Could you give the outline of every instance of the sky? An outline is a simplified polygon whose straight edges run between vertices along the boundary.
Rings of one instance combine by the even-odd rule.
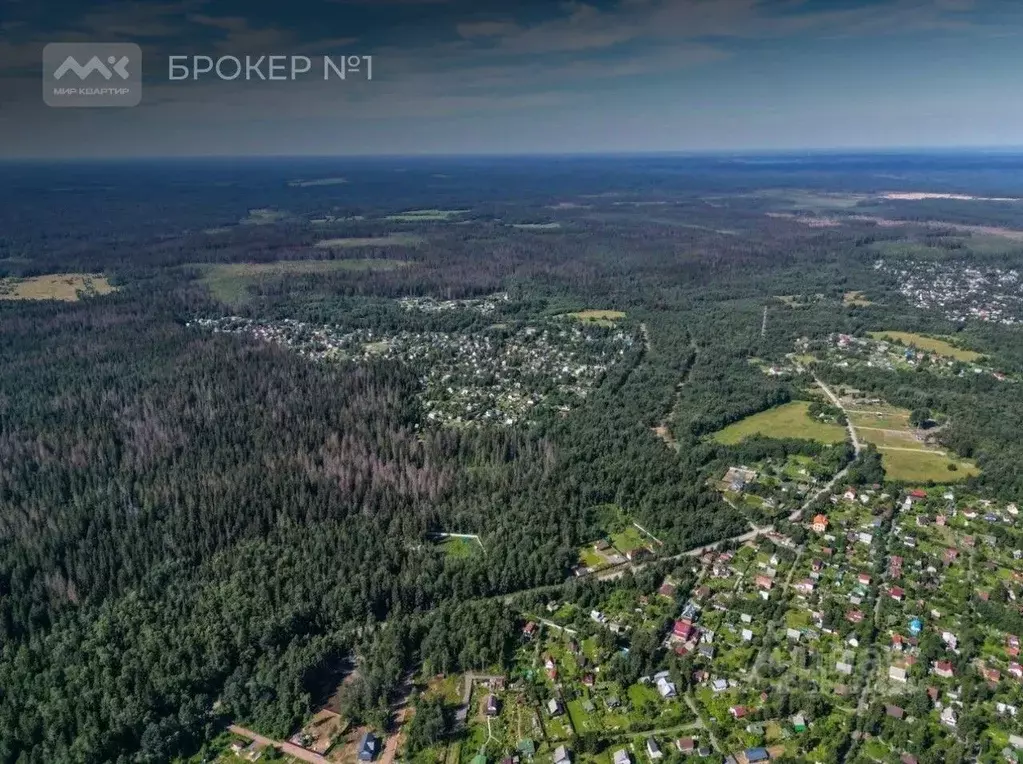
[[[667,152],[1023,146],[1023,4],[1013,0],[571,0],[564,2],[468,0],[163,0],[159,2],[75,0],[4,0],[0,5],[0,158],[79,158],[169,156],[488,154],[606,152]],[[135,42],[144,52],[142,102],[133,108],[53,108],[42,103],[42,48],[48,42]],[[170,56],[310,56],[316,75],[278,82],[169,79]],[[321,56],[372,56],[373,75],[322,81]]]

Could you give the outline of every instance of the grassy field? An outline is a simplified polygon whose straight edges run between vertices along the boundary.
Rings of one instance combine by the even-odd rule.
[[[865,307],[874,304],[869,300],[868,300],[863,292],[859,291],[851,291],[845,293],[843,297],[843,304],[847,306],[856,306]]]
[[[102,274],[65,273],[67,274],[52,274],[28,278],[8,278],[0,279],[0,300],[43,300],[76,301],[85,296],[95,296],[108,294],[116,290]]]
[[[863,427],[884,429],[901,430],[908,428],[908,412],[904,413],[896,411],[879,413],[850,411],[848,415],[854,427],[859,428]]]
[[[589,309],[568,314],[571,317],[586,323],[594,324],[602,326],[613,326],[615,321],[625,318],[626,314],[620,311]]]
[[[420,210],[411,210],[386,216],[386,220],[402,222],[443,221],[455,216],[463,214],[469,211],[464,209],[451,210],[435,209],[424,209]]]
[[[380,259],[359,259],[355,260],[315,260],[277,261],[265,263],[244,263],[202,264],[197,266],[203,270],[202,281],[216,299],[230,305],[241,303],[249,296],[248,289],[262,281],[285,276],[343,271],[391,270],[409,265],[406,261]]]
[[[896,481],[915,483],[925,483],[930,480],[939,483],[949,483],[961,481],[979,474],[980,470],[971,462],[931,451],[906,451],[882,450],[882,462],[888,479]],[[954,472],[948,469],[948,464],[954,464],[957,468]]]
[[[390,234],[385,236],[375,237],[354,237],[326,239],[316,243],[316,247],[322,249],[342,249],[366,247],[415,246],[422,241],[421,237],[403,234]]]
[[[794,438],[812,440],[828,444],[840,443],[846,439],[846,429],[838,425],[820,422],[811,418],[808,413],[809,403],[802,401],[795,401],[754,415],[728,426],[712,436],[717,442],[727,445],[733,445],[755,435],[777,438]]]
[[[869,336],[874,339],[892,341],[898,341],[907,346],[912,346],[922,350],[935,353],[941,356],[947,357],[966,362],[973,362],[981,358],[981,354],[956,347],[944,340],[910,332],[890,331],[882,331],[878,332],[870,332]]]
[[[611,540],[614,547],[623,553],[627,553],[639,548],[645,547],[651,542],[637,529],[631,525],[624,530],[618,533],[612,534]]]
[[[461,538],[444,538],[438,544],[446,556],[456,558],[468,558],[480,554],[482,550],[479,544],[475,541],[471,539]]]

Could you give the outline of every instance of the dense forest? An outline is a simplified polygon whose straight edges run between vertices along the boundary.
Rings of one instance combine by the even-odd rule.
[[[871,243],[903,232],[869,225],[818,229],[763,215],[763,200],[738,193],[778,177],[708,164],[664,174],[654,166],[494,167],[494,177],[518,178],[499,192],[477,180],[480,166],[459,167],[452,179],[418,185],[432,166],[398,182],[382,167],[358,164],[347,171],[363,191],[288,188],[280,178],[302,176],[310,168],[267,166],[218,170],[233,179],[210,192],[206,168],[172,171],[177,182],[149,180],[144,194],[126,168],[8,169],[19,195],[3,206],[0,275],[25,277],[52,272],[105,272],[119,291],[74,302],[0,301],[0,762],[160,762],[194,751],[229,719],[281,736],[336,687],[345,661],[358,657],[361,679],[344,690],[350,713],[378,720],[406,670],[420,662],[440,671],[499,664],[517,627],[501,596],[565,581],[582,545],[596,537],[593,507],[615,503],[677,552],[744,532],[748,524],[707,485],[729,463],[816,448],[803,442],[755,440],[731,449],[703,437],[750,414],[805,395],[807,378],[767,378],[749,358],[781,359],[800,336],[890,328],[963,334],[997,354],[1007,370],[1023,370],[1023,346],[1005,328],[953,326],[909,308],[892,277],[874,272]],[[623,329],[639,339],[572,412],[510,427],[441,427],[424,420],[417,398],[422,369],[394,361],[313,363],[282,347],[246,337],[200,333],[186,325],[194,317],[230,314],[395,331],[472,332],[587,308],[620,309]],[[956,451],[979,460],[987,489],[1008,499],[1023,496],[1022,396],[983,379],[943,379],[921,388],[912,377],[864,372],[843,380],[907,407],[940,410],[954,422],[941,437]],[[399,259],[408,267],[271,275],[250,288],[241,304],[222,305],[204,288],[205,265],[321,257]],[[510,295],[495,317],[464,311],[412,314],[395,306],[396,297],[471,298],[500,290]],[[419,243],[324,252],[315,242],[328,236],[375,237],[397,230],[422,237]],[[421,204],[470,210],[460,225],[390,221],[376,216]],[[487,555],[448,558],[429,542],[429,533],[453,529],[479,535]],[[649,209],[593,201],[564,211],[551,209],[564,198],[611,191],[665,202]],[[290,217],[271,225],[233,225],[251,209],[287,208]],[[424,710],[413,734],[425,743],[445,724],[439,708]],[[792,310],[773,298],[791,294],[824,295],[823,301]],[[840,296],[848,289],[869,289],[873,306],[843,306]],[[100,183],[119,189],[99,207],[79,190]],[[510,222],[561,219],[557,230],[513,229]],[[857,466],[856,481],[874,481],[879,465],[868,456]],[[648,668],[639,652],[618,669],[631,675]],[[329,212],[338,218],[315,231],[305,219]],[[707,192],[737,194],[713,206],[700,196]],[[59,225],[49,225],[58,193],[63,214]],[[853,458],[849,449],[835,451],[836,469]],[[180,174],[207,189],[195,199]],[[221,236],[202,233],[211,226],[230,226]]]

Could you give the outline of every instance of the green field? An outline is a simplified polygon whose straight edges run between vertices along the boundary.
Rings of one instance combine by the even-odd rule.
[[[913,483],[925,483],[930,480],[939,483],[949,483],[961,481],[979,474],[980,470],[971,462],[931,451],[904,451],[882,450],[882,462],[887,478],[894,481]],[[959,468],[955,471],[950,471],[947,466],[952,462]]]
[[[637,529],[631,525],[622,531],[612,535],[611,540],[614,547],[624,554],[639,548],[647,546],[652,541],[647,538]]]
[[[854,427],[859,428],[863,427],[898,430],[909,430],[908,422],[909,412],[886,412],[880,413],[858,412],[847,409],[848,416]]]
[[[386,216],[386,220],[402,222],[445,221],[455,216],[463,214],[470,211],[465,209],[450,210],[436,209],[423,209],[421,210],[411,210]]]
[[[216,299],[229,305],[236,305],[245,301],[249,295],[249,288],[262,282],[286,276],[345,271],[390,270],[410,265],[406,261],[379,259],[359,259],[355,260],[313,260],[279,261],[264,263],[243,263],[199,264],[195,266],[202,270],[202,282]]]
[[[981,358],[981,354],[956,347],[944,340],[910,332],[890,331],[869,332],[870,337],[878,340],[897,341],[908,347],[915,347],[921,350],[935,353],[942,356],[966,362],[974,362]]]
[[[755,435],[782,439],[789,438],[812,440],[828,444],[843,443],[847,435],[845,428],[834,424],[820,422],[811,418],[808,413],[809,403],[802,401],[796,401],[756,414],[733,424],[714,434],[713,439],[725,445],[733,445]]]
[[[483,548],[473,539],[459,538],[445,538],[439,541],[438,545],[446,556],[454,558],[468,558],[481,553]]]
[[[25,300],[53,300],[69,302],[77,301],[84,296],[95,296],[108,294],[116,290],[102,274],[66,273],[45,275],[28,278],[0,278],[0,300],[14,301]]]
[[[367,247],[414,246],[422,242],[421,237],[403,234],[390,234],[385,236],[375,237],[352,237],[325,239],[316,243],[316,247],[322,249],[341,249]]]

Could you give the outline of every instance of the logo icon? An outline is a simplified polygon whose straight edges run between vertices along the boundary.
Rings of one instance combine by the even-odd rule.
[[[142,77],[142,52],[138,45],[130,43],[50,43],[43,49],[43,101],[52,107],[128,107],[137,105],[141,99]]]

